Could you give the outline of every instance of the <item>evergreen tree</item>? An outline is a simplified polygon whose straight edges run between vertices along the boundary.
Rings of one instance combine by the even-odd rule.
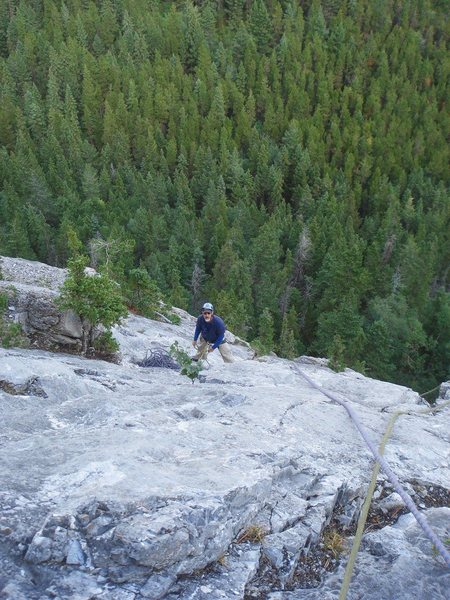
[[[274,323],[273,318],[269,310],[265,307],[259,319],[258,336],[254,341],[254,345],[259,353],[267,354],[274,350]]]
[[[385,299],[376,298],[369,304],[369,314],[373,322],[370,331],[369,343],[366,350],[368,370],[374,369],[374,373],[381,378],[391,379],[395,377],[396,381],[403,383],[410,381],[417,385],[418,381],[417,373],[423,373],[430,343],[415,310],[408,305],[404,297],[400,294],[393,294]],[[385,362],[392,360],[395,365],[395,375],[393,369],[387,372],[382,370],[385,365],[375,358],[381,354]],[[378,346],[373,346],[373,342],[378,342]],[[374,359],[371,354],[375,353]]]
[[[82,353],[86,354],[95,343],[96,327],[103,325],[108,331],[112,326],[120,321],[127,313],[117,286],[105,273],[93,276],[86,274],[85,269],[88,263],[88,257],[79,256],[70,260],[68,264],[69,274],[62,287],[59,303],[61,308],[73,310],[80,317],[82,324]]]
[[[281,247],[279,239],[280,233],[277,222],[272,219],[262,226],[259,234],[255,239],[252,247],[251,258],[253,286],[254,303],[257,314],[261,314],[264,309],[267,308],[276,315],[278,307],[278,283],[280,276],[280,266],[279,262],[281,254]]]
[[[5,254],[12,256],[20,256],[28,259],[35,260],[36,256],[31,247],[26,226],[26,219],[23,211],[17,210],[14,214],[11,225],[7,234],[5,244],[6,250]]]
[[[321,312],[318,318],[318,323],[316,340],[314,344],[314,348],[318,354],[327,357],[333,357],[336,353],[337,349],[337,345],[342,345],[342,352],[339,348],[340,355],[339,359],[346,365],[355,367],[363,355],[362,353],[365,346],[365,334],[363,328],[363,320],[358,310],[358,304],[356,299],[352,292],[336,301],[336,307],[330,310]]]
[[[279,352],[280,356],[290,359],[292,359],[298,356],[298,345],[296,339],[296,332],[298,329],[298,318],[295,310],[292,306],[289,311],[283,318],[280,336],[279,347]]]
[[[190,285],[191,299],[190,310],[192,314],[195,314],[201,302],[201,298],[203,297],[203,292],[205,281],[205,271],[203,254],[199,244],[194,249],[194,256],[193,254],[194,261]]]
[[[270,16],[267,10],[264,0],[254,0],[251,5],[250,14],[250,29],[256,42],[259,51],[267,52],[271,41],[272,35]]]

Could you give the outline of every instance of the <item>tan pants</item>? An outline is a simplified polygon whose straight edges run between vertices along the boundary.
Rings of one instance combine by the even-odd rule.
[[[221,355],[224,362],[229,363],[233,363],[234,359],[229,345],[226,341],[218,346],[217,350],[218,349]],[[200,336],[198,340],[197,349],[197,354],[193,357],[198,360],[207,358],[208,352],[207,347],[209,343]]]

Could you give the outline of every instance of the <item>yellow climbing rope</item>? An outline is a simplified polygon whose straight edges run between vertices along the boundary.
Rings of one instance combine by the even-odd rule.
[[[357,555],[361,542],[368,514],[376,484],[377,479],[380,469],[380,464],[377,460],[374,467],[372,476],[367,493],[358,521],[357,529],[353,543],[351,552],[347,563],[339,598],[339,600],[346,600]],[[379,447],[379,454],[383,455],[387,441],[391,435],[394,425],[398,417],[402,415],[408,415],[415,414],[408,411],[398,411],[393,413],[389,421]],[[448,401],[420,412],[419,414],[423,415],[437,411],[449,405],[450,401]]]

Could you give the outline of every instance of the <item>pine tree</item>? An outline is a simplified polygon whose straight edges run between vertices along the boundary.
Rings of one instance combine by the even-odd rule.
[[[363,265],[364,242],[359,236],[354,234],[348,221],[345,235],[342,230],[336,229],[334,233],[334,239],[331,244],[315,279],[315,292],[317,299],[317,307],[319,311],[327,310],[337,305],[350,289],[356,298],[361,298],[366,290],[367,282],[367,273]]]
[[[111,326],[119,322],[127,313],[117,286],[105,273],[93,276],[86,274],[85,269],[88,263],[88,257],[79,256],[70,260],[68,264],[69,274],[62,287],[59,302],[60,308],[73,310],[80,317],[82,324],[82,353],[86,354],[95,345],[96,328],[101,324],[109,331]]]
[[[327,28],[324,15],[321,4],[321,0],[312,0],[309,10],[307,19],[306,23],[309,36],[314,37],[316,36],[319,39],[325,38],[327,34]]]
[[[258,329],[258,337],[253,342],[254,345],[258,353],[267,354],[273,351],[274,347],[274,320],[269,310],[265,308],[260,315]]]
[[[188,71],[194,70],[197,63],[199,49],[203,36],[203,32],[198,8],[190,0],[185,4],[184,11],[184,34],[185,56],[185,64]]]
[[[253,282],[254,303],[256,312],[261,313],[266,307],[276,315],[278,307],[278,299],[281,294],[279,287],[280,266],[279,262],[281,254],[281,248],[279,240],[280,233],[278,225],[275,220],[270,220],[262,226],[259,234],[253,242],[251,253],[251,259]]]
[[[193,257],[194,261],[190,285],[191,300],[190,309],[194,315],[200,305],[204,287],[206,274],[205,273],[204,259],[202,251],[199,245],[195,245]]]
[[[396,381],[405,383],[409,380],[417,384],[420,376],[424,371],[426,359],[430,344],[423,327],[418,318],[416,310],[408,305],[407,300],[399,292],[384,299],[376,298],[369,304],[369,313],[372,323],[369,329],[369,342],[378,342],[378,346],[368,345],[366,351],[368,368],[374,365],[374,373],[380,376],[384,366],[375,358],[381,354],[384,360],[392,360],[395,365],[395,374],[391,371],[383,371],[383,376],[387,378],[395,376]],[[384,335],[382,339],[374,337],[374,332],[380,332]]]
[[[26,208],[26,227],[28,234],[29,242],[34,254],[39,261],[46,262],[51,264],[55,259],[52,238],[52,229],[46,221],[43,214],[38,208],[28,205]]]
[[[201,222],[203,233],[203,246],[205,249],[205,261],[208,272],[216,262],[220,249],[224,246],[228,232],[228,222],[227,207],[223,179],[216,184],[212,181],[209,182],[203,208]]]
[[[26,226],[26,218],[23,211],[17,210],[14,214],[10,228],[6,238],[6,254],[12,256],[17,256],[33,260],[35,260],[36,256],[31,247]]]
[[[150,278],[146,269],[141,267],[130,270],[128,276],[126,285],[127,293],[127,301],[129,306],[137,310],[142,315],[152,318],[156,317],[155,312],[160,309],[161,294],[155,282]]]
[[[266,53],[272,38],[272,30],[270,18],[264,0],[256,0],[251,4],[250,15],[250,29],[257,44],[259,51]]]
[[[298,353],[299,346],[296,340],[298,329],[298,319],[294,307],[293,307],[283,316],[279,345],[279,355],[285,358],[292,359],[299,355],[299,351]]]
[[[88,140],[98,147],[100,146],[101,126],[101,112],[100,91],[93,75],[87,64],[85,64],[83,70],[82,95],[82,121],[84,129],[88,136]]]
[[[336,301],[336,307],[330,310],[324,311],[319,314],[316,340],[314,344],[314,349],[319,355],[327,357],[333,357],[337,350],[337,345],[343,345],[343,350],[339,352],[341,358],[347,366],[356,366],[365,346],[365,334],[363,328],[363,319],[359,312],[359,308],[357,300],[351,291],[345,296]],[[335,338],[339,335],[339,339]]]

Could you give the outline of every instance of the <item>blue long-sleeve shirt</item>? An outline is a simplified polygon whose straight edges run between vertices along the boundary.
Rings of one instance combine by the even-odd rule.
[[[197,320],[194,336],[196,342],[200,334],[200,333],[205,340],[213,344],[211,348],[216,349],[224,340],[226,328],[224,321],[216,315],[213,316],[210,322],[205,321],[204,317],[200,315]]]

